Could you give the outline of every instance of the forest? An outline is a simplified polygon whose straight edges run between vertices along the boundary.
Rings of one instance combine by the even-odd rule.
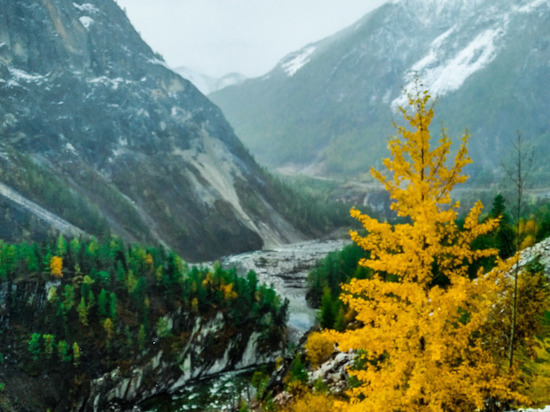
[[[325,257],[308,275],[308,304],[319,309],[317,329],[309,333],[306,340],[295,347],[287,341],[288,302],[281,299],[272,288],[259,283],[254,271],[240,277],[234,269],[224,270],[217,261],[212,267],[192,266],[164,246],[145,247],[113,237],[50,237],[41,242],[0,243],[0,408],[7,410],[79,410],[96,383],[114,370],[121,376],[160,358],[160,364],[178,365],[181,370],[169,367],[168,380],[188,370],[212,367],[217,359],[228,358],[228,368],[236,366],[254,336],[258,356],[281,357],[250,375],[255,399],[240,399],[240,411],[257,410],[306,411],[353,411],[376,410],[409,411],[503,411],[528,406],[543,406],[550,403],[550,284],[538,256],[520,264],[520,252],[550,235],[550,208],[546,202],[526,204],[520,195],[526,179],[521,171],[510,179],[517,184],[519,196],[514,202],[498,193],[486,213],[480,201],[467,211],[450,198],[454,187],[467,181],[463,169],[471,162],[467,150],[467,133],[451,161],[451,141],[444,133],[435,146],[428,130],[433,116],[433,103],[427,91],[408,96],[410,108],[401,111],[410,128],[398,127],[398,134],[389,141],[391,157],[384,160],[385,171],[370,171],[390,195],[394,219],[378,219],[353,207],[350,216],[359,222],[361,229],[349,231],[354,243]],[[353,360],[343,381],[345,388],[334,389],[335,382],[319,377],[322,369],[343,356]],[[288,205],[306,221],[313,204],[300,201],[311,194],[306,194]],[[205,333],[200,352],[189,352],[199,329]],[[336,221],[322,208],[320,226],[325,230]],[[158,384],[159,375],[145,377],[144,386]]]
[[[352,207],[351,215],[361,223],[363,230],[350,232],[354,244],[327,256],[310,274],[308,300],[319,309],[320,330],[311,334],[286,371],[284,390],[291,395],[285,402],[284,410],[351,411],[380,410],[403,411],[505,411],[527,406],[542,407],[550,403],[550,285],[539,255],[520,265],[520,251],[547,237],[549,224],[546,202],[526,207],[520,197],[510,204],[518,206],[509,213],[503,195],[496,195],[491,210],[482,214],[483,205],[478,201],[467,213],[459,215],[460,203],[451,200],[452,188],[468,179],[462,170],[470,161],[466,146],[469,136],[465,134],[453,160],[449,162],[451,142],[444,132],[437,145],[431,146],[429,126],[433,116],[433,102],[427,91],[409,95],[409,107],[401,111],[410,128],[398,127],[398,135],[389,140],[391,157],[383,161],[387,171],[370,171],[389,193],[397,216],[394,221],[380,221]],[[318,371],[346,351],[356,356],[349,372],[347,392],[334,391],[328,383],[314,379]],[[525,188],[526,167],[510,177],[520,195]],[[524,159],[520,154],[516,166]]]
[[[58,410],[73,410],[93,379],[117,368],[126,370],[161,351],[163,359],[174,361],[188,344],[194,327],[209,319],[223,319],[221,333],[209,335],[204,349],[209,357],[192,357],[191,368],[210,362],[222,356],[231,342],[235,343],[232,355],[237,363],[251,333],[258,333],[259,353],[269,353],[279,350],[283,344],[288,302],[282,301],[271,288],[259,284],[254,271],[243,277],[237,276],[234,270],[224,271],[215,263],[212,268],[190,266],[177,255],[162,248],[145,248],[136,244],[126,245],[117,237],[101,243],[94,239],[73,239],[68,243],[61,234],[57,239],[50,239],[40,243],[0,244],[0,323],[2,327],[0,337],[0,407],[4,410],[29,409],[47,407]],[[40,388],[40,381],[47,376],[58,386],[57,393],[67,397],[65,401],[47,399],[48,391]],[[34,399],[25,398],[27,392],[33,394]]]

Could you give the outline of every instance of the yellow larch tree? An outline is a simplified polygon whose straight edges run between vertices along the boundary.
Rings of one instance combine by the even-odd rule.
[[[59,278],[63,277],[62,269],[63,267],[63,260],[62,258],[57,256],[53,256],[50,260],[50,270],[53,277]]]
[[[431,148],[429,126],[434,114],[428,92],[418,92],[408,98],[414,113],[401,108],[405,120],[413,128],[398,127],[398,135],[389,140],[390,158],[384,160],[387,176],[374,169],[370,172],[382,183],[393,201],[391,208],[409,222],[394,225],[374,219],[352,208],[351,215],[361,222],[367,233],[364,237],[352,230],[350,237],[369,254],[359,263],[374,270],[374,277],[363,280],[353,279],[344,289],[341,299],[353,309],[361,326],[341,333],[328,332],[342,350],[357,349],[366,359],[366,368],[349,372],[361,382],[359,386],[350,390],[350,403],[339,405],[340,409],[358,411],[469,411],[483,408],[485,401],[490,398],[527,403],[527,399],[511,389],[513,377],[501,362],[493,356],[481,331],[493,304],[501,291],[501,280],[509,266],[499,261],[496,269],[485,275],[480,271],[474,280],[468,277],[468,266],[477,259],[498,255],[495,249],[473,250],[471,244],[474,239],[494,229],[499,221],[491,218],[480,224],[481,202],[476,203],[467,216],[462,227],[457,226],[458,201],[452,204],[450,194],[454,186],[468,179],[461,171],[471,161],[467,154],[467,133],[462,139],[463,143],[451,163],[447,161],[451,144],[444,131],[437,147]]]

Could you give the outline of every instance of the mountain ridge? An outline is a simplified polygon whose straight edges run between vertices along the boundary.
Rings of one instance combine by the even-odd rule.
[[[42,0],[38,2],[24,0],[0,5],[0,147],[5,154],[0,160],[0,176],[3,183],[27,198],[91,235],[100,235],[109,230],[127,240],[167,245],[191,260],[203,260],[305,238],[304,234],[294,227],[270,182],[271,177],[259,167],[235,134],[220,110],[189,82],[172,71],[141,39],[119,7],[111,0]],[[35,237],[24,216],[21,233]],[[79,202],[86,212],[76,212],[74,205]],[[43,236],[51,230],[45,226]]]
[[[538,0],[509,0],[505,2],[490,0],[448,1],[437,7],[427,5],[417,8],[414,1],[399,1],[387,3],[365,15],[356,23],[334,35],[288,55],[267,75],[214,93],[209,96],[220,107],[241,138],[260,162],[274,168],[293,167],[299,170],[312,170],[320,176],[355,176],[381,163],[379,159],[388,156],[385,137],[395,133],[391,125],[401,117],[395,108],[406,102],[402,90],[411,86],[412,79],[417,75],[426,88],[439,97],[434,126],[444,124],[452,138],[459,138],[467,127],[474,136],[470,144],[474,165],[470,173],[481,180],[493,178],[517,128],[533,138],[535,147],[544,147],[544,138],[550,135],[548,124],[544,119],[550,114],[544,77],[550,75],[547,25],[550,14],[548,3]],[[290,75],[283,68],[305,53],[303,64]],[[482,154],[492,147],[498,148],[487,157]],[[426,22],[422,18],[424,9],[427,13]]]

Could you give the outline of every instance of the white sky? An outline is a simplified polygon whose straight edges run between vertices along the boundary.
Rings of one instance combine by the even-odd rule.
[[[146,42],[156,51],[163,55],[170,67],[186,66],[203,74],[216,77],[232,72],[239,72],[251,77],[262,75],[274,67],[277,62],[289,52],[299,49],[308,43],[324,38],[352,24],[368,12],[389,0],[116,0],[122,8],[126,8],[128,17]]]

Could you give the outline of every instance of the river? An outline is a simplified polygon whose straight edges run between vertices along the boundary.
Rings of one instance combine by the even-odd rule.
[[[329,252],[339,250],[350,241],[338,240],[317,240],[281,246],[270,250],[262,250],[229,256],[221,260],[222,267],[227,268],[235,267],[239,275],[244,276],[251,270],[255,271],[258,277],[259,283],[270,284],[281,297],[289,299],[289,316],[288,325],[292,340],[296,341],[308,330],[313,326],[316,316],[316,310],[308,306],[305,297],[307,289],[306,281],[309,270],[314,267],[317,262],[325,257]]]

